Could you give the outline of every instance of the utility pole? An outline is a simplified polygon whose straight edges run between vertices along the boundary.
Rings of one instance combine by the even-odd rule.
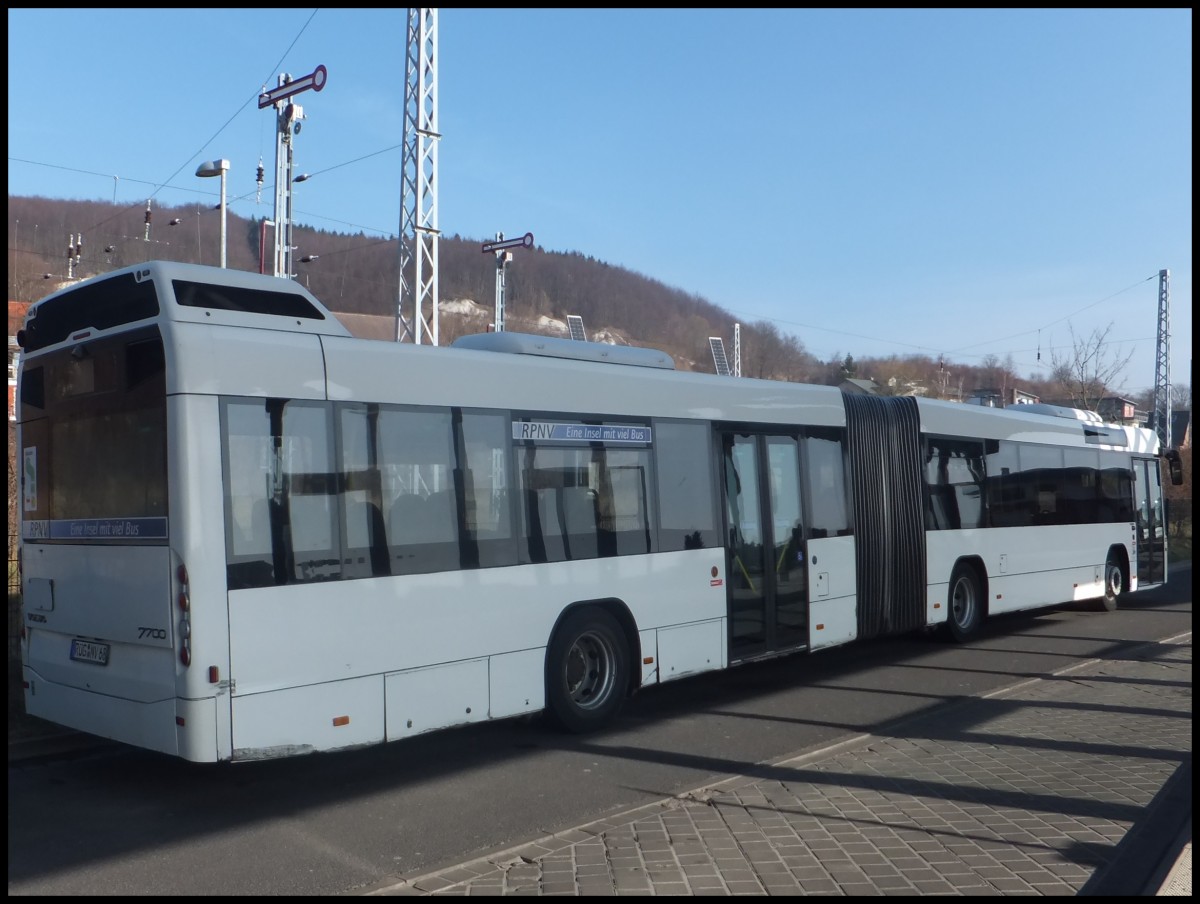
[[[1171,448],[1172,390],[1170,374],[1170,321],[1169,270],[1164,269],[1159,271],[1159,287],[1155,366],[1154,397],[1154,427],[1159,439],[1160,449],[1165,450]]]
[[[439,266],[438,241],[440,235],[437,186],[438,145],[441,137],[438,125],[437,32],[437,8],[408,8],[405,60],[404,113],[396,341],[427,342],[436,346],[439,342],[438,277]],[[427,306],[431,312],[427,322],[424,313]]]
[[[532,248],[534,240],[532,233],[527,233],[520,238],[505,240],[502,232],[497,234],[496,241],[482,244],[483,253],[494,252],[496,257],[495,314],[493,328],[494,332],[503,332],[505,319],[506,273],[508,264],[512,261],[513,255],[508,249],[518,247]]]
[[[303,108],[288,99],[305,90],[321,91],[327,82],[327,69],[320,64],[314,72],[296,79],[285,73],[278,76],[279,83],[276,88],[260,93],[258,103],[259,110],[272,105],[276,109],[277,126],[274,213],[275,231],[274,276],[292,278],[292,236],[294,137],[300,133]]]

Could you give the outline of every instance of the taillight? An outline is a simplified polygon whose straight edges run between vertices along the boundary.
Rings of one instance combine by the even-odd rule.
[[[178,588],[177,603],[180,613],[180,618],[178,634],[179,642],[179,658],[182,665],[186,667],[190,665],[191,660],[190,641],[191,634],[190,615],[190,588],[188,572],[186,566],[181,563],[177,569]]]

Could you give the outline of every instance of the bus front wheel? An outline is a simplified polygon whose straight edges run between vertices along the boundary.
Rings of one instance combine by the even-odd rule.
[[[580,608],[568,615],[556,631],[547,650],[546,667],[546,712],[560,728],[579,733],[598,729],[615,717],[625,699],[629,677],[629,653],[623,632],[614,617],[600,608]]]
[[[980,583],[977,573],[971,566],[960,563],[955,568],[951,576],[948,600],[949,611],[947,625],[947,633],[954,642],[963,643],[972,637],[980,626],[983,616],[983,597]]]

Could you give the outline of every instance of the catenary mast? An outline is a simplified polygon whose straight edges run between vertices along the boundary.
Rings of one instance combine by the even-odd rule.
[[[399,285],[396,340],[438,345],[438,261],[437,150],[439,141],[437,103],[437,9],[409,7],[405,62],[404,113],[399,251]]]
[[[1172,388],[1170,374],[1170,325],[1169,270],[1159,270],[1159,291],[1155,367],[1153,424],[1162,449],[1171,449],[1171,435],[1172,407],[1171,398]]]

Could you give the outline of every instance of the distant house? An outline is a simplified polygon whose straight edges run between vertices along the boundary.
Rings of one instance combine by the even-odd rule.
[[[1138,409],[1132,400],[1116,396],[1107,396],[1096,400],[1088,400],[1083,404],[1073,399],[1058,399],[1048,400],[1048,404],[1071,408],[1079,408],[1095,411],[1107,423],[1137,426],[1145,426],[1147,413]]]
[[[965,403],[989,407],[1002,408],[1014,405],[1038,403],[1040,399],[1035,395],[1016,388],[1011,388],[1006,391],[996,388],[977,388]]]
[[[1100,399],[1095,409],[1107,423],[1131,424],[1137,422],[1139,418],[1139,412],[1132,400],[1114,396],[1110,396]]]

